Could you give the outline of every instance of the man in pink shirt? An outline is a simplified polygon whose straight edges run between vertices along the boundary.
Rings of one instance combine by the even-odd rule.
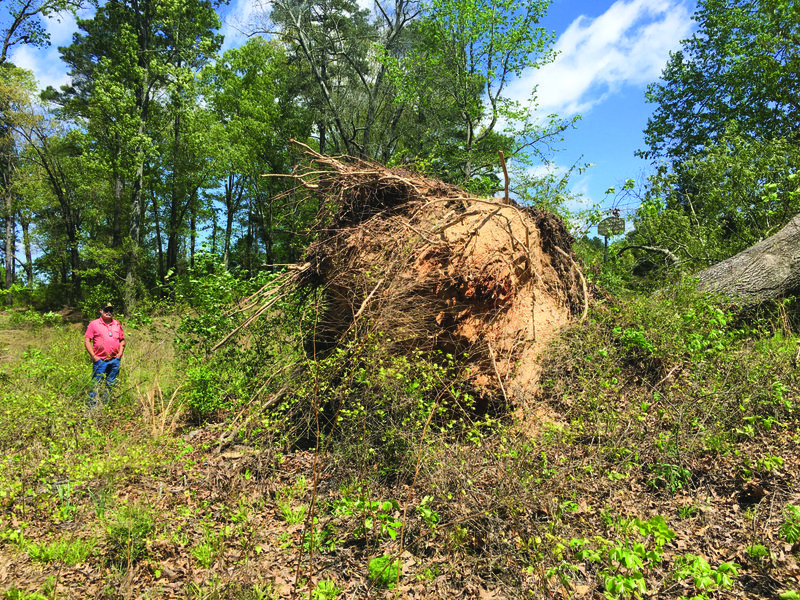
[[[109,388],[115,384],[126,343],[124,334],[121,324],[113,318],[113,306],[110,302],[101,307],[100,317],[90,322],[85,333],[85,347],[92,360],[92,379],[96,386],[102,382],[104,375],[106,385],[104,393],[104,402],[108,402],[109,394]],[[96,405],[94,389],[90,393],[90,405]]]

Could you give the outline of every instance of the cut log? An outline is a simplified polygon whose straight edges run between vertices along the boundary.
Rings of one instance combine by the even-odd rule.
[[[782,229],[774,235],[727,259],[699,273],[699,290],[715,292],[730,298],[743,306],[751,306],[767,300],[773,300],[800,292],[800,215],[797,215]]]

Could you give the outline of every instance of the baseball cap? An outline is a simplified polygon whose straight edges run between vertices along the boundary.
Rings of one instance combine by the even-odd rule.
[[[113,311],[114,307],[111,302],[107,302],[102,305],[101,306],[101,310],[106,311],[111,310],[109,311]]]

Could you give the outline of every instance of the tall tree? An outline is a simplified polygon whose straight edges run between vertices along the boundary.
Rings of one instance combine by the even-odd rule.
[[[414,160],[430,167],[441,177],[488,192],[496,190],[498,180],[495,174],[499,169],[498,150],[523,161],[540,152],[569,126],[569,122],[552,116],[548,124],[542,127],[531,120],[532,103],[527,107],[508,97],[508,85],[527,69],[539,67],[553,59],[553,35],[538,25],[549,5],[549,0],[526,0],[521,3],[511,0],[431,0],[426,6],[424,17],[419,21],[415,43],[404,57],[393,61],[395,80],[417,110],[421,126],[414,136],[404,140],[408,152]]]
[[[0,48],[0,66],[8,60],[9,51],[15,46],[22,45],[31,45],[35,47],[43,47],[49,45],[49,34],[46,29],[44,19],[66,11],[74,12],[85,3],[80,0],[7,0],[3,3],[6,10],[0,17],[0,36],[2,36],[2,48]]]
[[[285,141],[291,138],[305,139],[310,133],[310,112],[300,107],[296,100],[297,89],[293,87],[298,65],[290,65],[283,49],[279,44],[254,36],[243,47],[227,51],[220,60],[206,68],[203,74],[203,96],[214,117],[211,135],[214,139],[216,172],[221,190],[219,201],[224,207],[223,260],[225,267],[229,266],[234,245],[233,229],[241,210],[248,209],[244,229],[248,231],[245,256],[251,256],[258,238],[263,240],[266,252],[265,261],[271,265],[274,260],[275,231],[284,223],[285,206],[278,206],[275,197],[285,189],[286,182],[278,178],[261,179],[262,173],[288,173],[291,163]]]
[[[638,154],[659,162],[657,173],[650,178],[646,201],[639,210],[635,233],[631,233],[633,251],[659,258],[653,262],[694,271],[724,259],[775,233],[800,210],[800,149],[797,124],[800,113],[800,5],[793,0],[700,0],[694,18],[698,27],[696,33],[671,55],[660,81],[649,86],[646,98],[657,105],[644,133],[647,148]]]
[[[61,97],[61,102],[87,119],[88,129],[100,140],[109,175],[114,181],[114,192],[121,196],[123,188],[127,190],[127,210],[128,224],[125,244],[127,251],[124,300],[127,308],[135,304],[147,185],[146,168],[157,147],[155,143],[166,129],[170,130],[173,160],[172,168],[189,165],[181,156],[183,106],[189,106],[190,82],[202,64],[213,57],[221,42],[221,36],[215,33],[221,23],[212,3],[206,0],[111,0],[98,8],[92,19],[78,21],[82,32],[75,35],[72,46],[61,50],[64,60],[70,65],[73,84]],[[171,198],[180,203],[192,195],[176,173]],[[169,99],[166,116],[164,103],[157,100],[162,94]]]
[[[12,205],[12,183],[16,150],[11,131],[12,127],[7,117],[14,100],[8,95],[15,86],[11,82],[14,77],[14,70],[9,68],[8,60],[10,51],[16,46],[29,45],[42,48],[50,43],[44,20],[48,17],[66,11],[73,12],[81,6],[81,0],[8,0],[4,3],[5,11],[0,14],[0,35],[2,42],[0,49],[0,103],[0,112],[4,113],[3,120],[0,124],[0,182],[3,187],[3,206],[5,230],[4,234],[5,242],[6,265],[5,286],[10,289],[13,273],[14,243],[15,226]]]
[[[646,97],[656,108],[645,129],[646,149],[638,153],[647,158],[681,159],[699,153],[708,145],[719,141],[731,119],[739,123],[739,133],[756,139],[781,138],[797,141],[800,118],[800,4],[794,0],[699,0],[693,19],[697,24],[697,32],[682,43],[682,50],[672,53],[659,81],[648,86]]]
[[[35,88],[35,82],[31,73],[15,67],[9,63],[0,64],[0,162],[0,192],[2,196],[2,210],[4,225],[3,237],[4,241],[5,268],[4,287],[9,290],[13,283],[13,278],[15,254],[16,220],[18,209],[15,202],[15,182],[17,171],[19,150],[15,134],[21,127],[30,126],[36,118],[30,110],[30,98]],[[10,304],[13,298],[9,295],[6,299]]]
[[[311,80],[309,104],[318,110],[317,129],[321,152],[334,151],[367,158],[388,160],[396,139],[395,131],[402,108],[394,104],[394,88],[387,76],[387,69],[382,57],[395,55],[401,51],[406,29],[419,13],[419,0],[379,0],[374,3],[376,18],[373,23],[369,23],[369,11],[363,10],[354,0],[275,0],[269,21],[259,31],[267,33],[278,33],[293,53],[303,62]]]

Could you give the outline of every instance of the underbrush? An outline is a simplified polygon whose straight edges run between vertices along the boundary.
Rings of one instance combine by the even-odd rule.
[[[594,310],[592,320],[584,326],[571,328],[544,366],[548,374],[543,386],[547,399],[569,424],[569,435],[596,443],[604,459],[625,469],[630,456],[638,456],[637,463],[653,466],[668,464],[684,467],[686,461],[705,452],[732,455],[736,444],[776,431],[785,431],[796,423],[799,379],[795,366],[797,340],[787,328],[786,314],[779,310],[772,315],[737,317],[724,302],[696,293],[690,285],[652,295],[600,304]]]
[[[130,331],[129,356],[115,403],[96,415],[84,413],[87,372],[78,331],[51,334],[46,345],[23,349],[4,371],[9,382],[0,419],[1,551],[12,564],[42,564],[42,577],[26,588],[48,592],[82,573],[108,595],[205,598],[275,598],[297,592],[316,598],[418,596],[447,598],[466,593],[515,598],[770,597],[795,592],[800,520],[797,342],[783,308],[744,319],[722,303],[683,286],[665,294],[597,303],[586,322],[573,326],[548,350],[539,401],[501,414],[482,415],[461,355],[387,354],[390,333],[363,333],[317,359],[302,350],[315,324],[313,311],[298,298],[286,298],[276,314],[213,353],[210,348],[244,321],[241,314],[223,312],[220,298],[185,312],[173,358],[158,349],[165,332],[154,324]]]

